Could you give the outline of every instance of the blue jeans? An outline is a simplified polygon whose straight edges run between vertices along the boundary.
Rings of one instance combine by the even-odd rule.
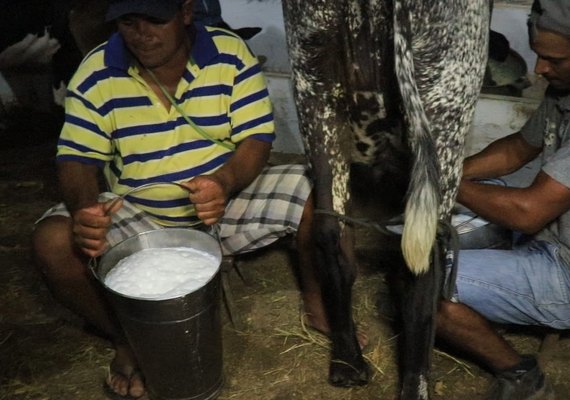
[[[484,249],[480,250],[460,250],[454,301],[468,305],[490,320],[498,323],[545,326],[560,329],[570,329],[570,268],[558,257],[558,247],[550,243],[542,241],[530,241],[511,250]]]

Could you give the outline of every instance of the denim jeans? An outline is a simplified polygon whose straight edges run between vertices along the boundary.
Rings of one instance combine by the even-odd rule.
[[[551,243],[540,241],[530,241],[511,250],[486,249],[476,250],[461,250],[459,254],[455,301],[468,305],[490,320],[500,323],[526,325],[538,325],[561,329],[570,329],[570,268],[558,257],[558,247]]]

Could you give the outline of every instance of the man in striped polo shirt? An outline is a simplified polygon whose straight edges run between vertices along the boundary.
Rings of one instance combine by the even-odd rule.
[[[113,339],[116,351],[107,382],[108,389],[118,395],[139,398],[145,394],[144,380],[137,371],[136,360],[86,267],[87,258],[100,256],[109,247],[139,232],[173,226],[189,226],[199,223],[217,229],[225,255],[248,252],[269,244],[288,234],[296,234],[302,274],[303,297],[310,324],[323,331],[328,330],[311,261],[311,235],[312,215],[311,186],[303,166],[293,165],[266,168],[274,135],[272,108],[259,64],[242,40],[228,31],[192,23],[192,0],[116,0],[110,2],[107,19],[116,21],[118,32],[87,55],[70,83],[66,99],[66,118],[57,148],[58,175],[64,202],[46,212],[37,224],[33,239],[36,258],[55,297]],[[103,173],[106,190],[100,190],[99,172]],[[118,195],[124,201],[112,202]],[[166,181],[181,185],[163,185]]]

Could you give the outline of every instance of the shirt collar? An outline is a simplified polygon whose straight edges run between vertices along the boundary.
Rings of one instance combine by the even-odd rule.
[[[208,65],[210,61],[219,55],[220,53],[213,39],[212,33],[208,31],[205,26],[197,22],[192,25],[195,32],[195,43],[192,48],[192,58],[201,69]]]
[[[220,54],[210,32],[201,24],[196,22],[188,28],[188,34],[194,36],[191,53],[191,58],[201,69],[208,65],[210,61]],[[104,61],[106,66],[127,71],[132,63],[132,56],[129,52],[125,44],[123,39],[119,33],[115,32],[108,41],[105,47],[105,52]]]

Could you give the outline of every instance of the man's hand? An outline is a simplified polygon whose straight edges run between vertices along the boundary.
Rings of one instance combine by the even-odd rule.
[[[229,191],[225,186],[221,179],[215,175],[206,175],[198,176],[183,184],[190,192],[189,197],[190,201],[194,204],[197,216],[205,225],[212,225],[218,222],[224,214]]]
[[[206,225],[212,225],[218,222],[223,216],[229,198],[245,188],[258,176],[267,162],[271,148],[271,143],[252,139],[246,139],[238,145],[235,152],[226,163],[212,174],[198,176],[183,184],[190,192],[189,199],[194,204],[198,218]]]
[[[72,216],[74,240],[77,246],[87,255],[91,257],[95,257],[99,256],[107,249],[108,245],[106,238],[107,233],[112,223],[111,214],[117,211],[122,205],[122,201],[118,201],[115,199],[103,203],[99,203],[75,211]]]

